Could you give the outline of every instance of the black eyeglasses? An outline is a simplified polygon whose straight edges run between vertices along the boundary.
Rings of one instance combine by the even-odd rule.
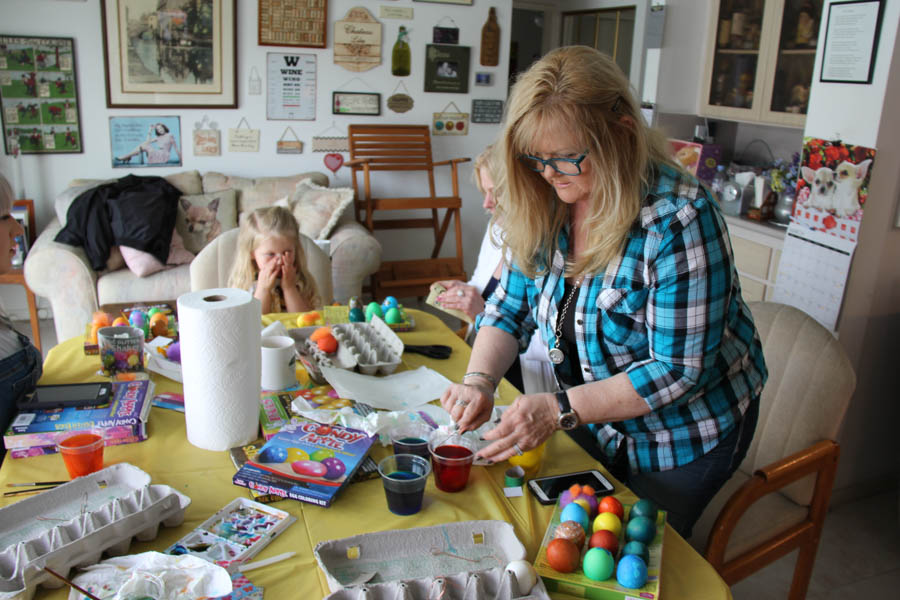
[[[542,159],[532,155],[522,154],[517,158],[528,168],[536,172],[543,172],[548,165],[558,173],[573,176],[582,174],[580,165],[587,156],[588,150],[585,150],[583,154],[576,158],[556,158]]]

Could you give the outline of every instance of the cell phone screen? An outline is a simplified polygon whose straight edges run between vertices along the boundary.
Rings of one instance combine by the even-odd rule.
[[[599,496],[614,491],[610,483],[604,479],[600,479],[594,472],[587,471],[553,477],[541,478],[533,480],[550,500],[555,500],[567,489],[575,484],[588,485],[592,486]]]
[[[109,402],[110,384],[106,383],[90,383],[82,384],[38,386],[34,396],[25,406],[31,408],[49,408],[84,405],[86,406],[103,404]]]

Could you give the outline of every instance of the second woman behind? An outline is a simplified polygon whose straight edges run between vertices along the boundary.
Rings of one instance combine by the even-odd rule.
[[[274,206],[257,209],[248,215],[241,225],[238,242],[237,256],[229,279],[229,286],[248,290],[262,303],[262,314],[280,312],[306,312],[321,306],[322,300],[314,280],[306,266],[306,257],[300,240],[298,222],[287,208]]]

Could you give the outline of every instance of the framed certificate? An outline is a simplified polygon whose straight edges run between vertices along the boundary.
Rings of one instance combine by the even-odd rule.
[[[381,107],[380,103],[381,97],[380,93],[341,92],[335,90],[332,95],[332,114],[363,115],[374,115],[376,116],[381,114]]]
[[[834,82],[868,84],[872,82],[877,48],[880,35],[882,8],[882,0],[852,0],[831,3],[828,10],[820,78],[821,82]]]

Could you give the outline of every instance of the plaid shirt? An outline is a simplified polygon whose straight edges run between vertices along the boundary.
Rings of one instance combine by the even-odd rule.
[[[648,415],[619,422],[589,425],[599,447],[612,460],[623,441],[632,471],[642,472],[668,470],[688,463],[713,449],[740,421],[751,401],[758,396],[767,377],[760,341],[748,307],[742,299],[726,227],[715,202],[696,180],[661,164],[634,227],[628,233],[622,250],[603,273],[585,276],[575,302],[575,328],[579,365],[585,384],[624,372],[651,410]],[[536,329],[548,346],[554,345],[557,316],[562,304],[564,284],[563,270],[568,248],[568,229],[561,231],[549,271],[532,281],[515,268],[504,267],[501,280],[476,325],[495,326],[527,341]]]

